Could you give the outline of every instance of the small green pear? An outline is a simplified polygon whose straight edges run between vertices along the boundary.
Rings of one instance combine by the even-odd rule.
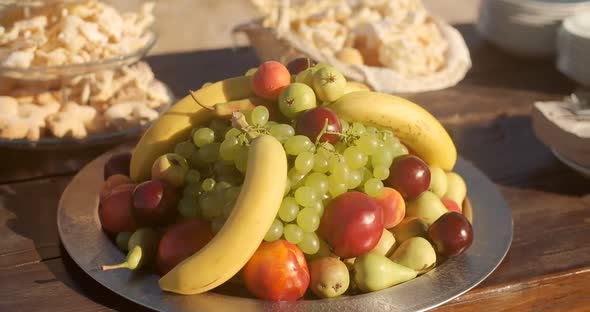
[[[360,290],[364,292],[369,292],[381,290],[410,280],[417,276],[417,272],[411,269],[396,263],[385,256],[370,252],[356,258],[354,265],[354,274],[353,279]]]
[[[429,241],[421,237],[412,237],[405,241],[398,247],[390,258],[394,262],[414,270],[420,273],[426,272],[435,266],[436,262],[436,253]]]
[[[464,200],[466,196],[467,190],[465,182],[462,177],[458,174],[454,172],[447,172],[446,174],[448,187],[446,192],[443,197],[448,198],[453,200],[460,206],[462,205]]]
[[[383,229],[383,232],[379,241],[377,245],[370,251],[381,255],[388,256],[389,256],[393,250],[396,240],[394,236],[391,232],[386,229]]]
[[[393,234],[396,240],[396,245],[399,245],[408,239],[412,237],[420,237],[427,238],[428,225],[421,219],[416,217],[406,217],[397,225],[390,230]]]
[[[437,166],[429,166],[431,177],[430,184],[428,189],[434,193],[439,197],[443,197],[443,196],[447,191],[447,176],[443,169]]]
[[[442,215],[448,211],[437,195],[429,191],[426,191],[421,194],[414,200],[407,203],[406,212],[406,216],[411,217],[417,217],[421,219],[429,226],[433,223]]]

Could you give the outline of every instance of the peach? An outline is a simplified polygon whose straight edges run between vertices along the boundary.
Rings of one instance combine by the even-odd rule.
[[[252,88],[255,94],[262,98],[272,100],[276,100],[283,89],[291,83],[291,76],[287,68],[281,63],[274,61],[267,61],[260,65],[252,77],[251,82]]]
[[[388,229],[393,227],[400,223],[404,219],[406,211],[406,207],[405,202],[401,194],[396,190],[392,188],[388,187],[384,187],[382,194],[375,199],[379,206],[382,207],[383,213],[383,221],[384,227]]]
[[[244,281],[247,289],[257,297],[263,299],[275,301],[295,301],[304,295],[310,283],[310,273],[303,253],[296,245],[292,244],[285,240],[277,240],[272,242],[263,242],[248,262],[243,269]]]

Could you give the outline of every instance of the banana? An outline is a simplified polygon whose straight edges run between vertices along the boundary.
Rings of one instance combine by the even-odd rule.
[[[347,81],[344,94],[345,94],[357,91],[371,91],[370,87],[367,85],[361,82],[353,81]]]
[[[248,168],[240,194],[230,216],[222,228],[208,244],[195,254],[183,261],[160,279],[159,284],[162,290],[183,294],[195,294],[207,291],[227,281],[241,269],[255,252],[275,218],[281,203],[287,177],[287,162],[286,155],[280,142],[270,135],[260,135],[252,141],[248,154]]]
[[[435,117],[418,105],[399,97],[383,93],[364,91],[358,91],[344,95],[328,106],[345,120],[392,130],[401,141],[428,164],[432,166],[437,166],[448,171],[452,170],[456,162],[457,152],[454,143],[447,132]]]
[[[255,96],[250,86],[250,77],[241,76],[224,80],[206,86],[180,100],[159,118],[144,134],[137,145],[132,155],[130,167],[130,176],[133,181],[140,182],[149,179],[152,164],[159,156],[171,151],[178,142],[186,139],[189,135],[191,128],[208,120],[213,117],[212,107],[216,104]]]

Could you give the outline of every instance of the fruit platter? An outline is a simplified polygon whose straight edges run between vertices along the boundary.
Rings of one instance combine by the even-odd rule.
[[[239,76],[206,85],[182,98],[149,127],[133,150],[124,147],[101,156],[82,169],[65,190],[60,201],[57,220],[61,240],[74,261],[95,280],[121,296],[158,311],[291,311],[417,311],[431,309],[468,291],[492,273],[506,255],[512,239],[512,220],[509,208],[492,182],[468,162],[458,157],[454,143],[442,125],[422,107],[400,97],[371,91],[364,84],[347,81],[335,67],[302,57],[285,64],[269,60]]]

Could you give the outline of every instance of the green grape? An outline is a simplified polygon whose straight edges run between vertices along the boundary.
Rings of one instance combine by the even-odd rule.
[[[198,202],[201,209],[201,213],[204,219],[209,220],[209,221],[216,217],[219,217],[223,215],[223,209],[224,200],[223,198],[219,198],[212,193],[203,193],[199,198]]]
[[[288,155],[298,155],[303,152],[310,151],[313,144],[308,137],[301,135],[295,135],[297,136],[290,137],[285,141],[284,146],[285,150]]]
[[[329,165],[331,174],[336,181],[340,181],[340,183],[344,183],[347,180],[350,173],[350,168],[343,162],[336,160],[333,161],[331,160]]]
[[[215,182],[213,190],[218,193],[224,195],[227,190],[233,186],[229,183],[225,181],[220,181],[216,183]]]
[[[360,169],[361,171],[362,181],[361,179],[361,184],[363,184],[370,179],[373,178],[372,172],[367,168],[365,167]]]
[[[210,226],[213,233],[216,234],[223,226],[225,222],[225,218],[222,216],[220,217],[212,218]]]
[[[238,152],[238,156],[234,159],[235,166],[241,173],[245,173],[247,168],[248,155],[248,151],[247,147],[243,146],[241,146]]]
[[[406,147],[403,145],[402,144],[400,149],[401,155],[407,155],[409,152],[407,148],[408,147]]]
[[[245,119],[247,124],[252,125],[253,125],[253,123],[251,119],[251,114],[252,110],[242,110],[241,112],[243,115]]]
[[[212,191],[215,186],[216,182],[214,179],[210,178],[205,178],[207,179],[204,179],[201,185],[202,189],[207,192]]]
[[[390,139],[395,137],[392,131],[385,129],[381,129],[383,130],[380,130],[382,136],[381,136],[383,140],[385,140]]]
[[[231,128],[225,133],[224,138],[227,139],[233,137],[235,138],[242,133],[242,131],[236,128]]]
[[[348,189],[354,189],[360,186],[362,182],[362,169],[355,169],[351,171],[347,181],[347,185]]]
[[[340,142],[335,143],[334,148],[337,153],[341,154],[345,151],[348,146],[347,144],[342,141],[338,141]]]
[[[323,215],[324,211],[324,205],[322,201],[320,200],[318,200],[312,205],[306,208],[307,209],[311,209],[316,212],[315,213],[321,217]]]
[[[365,182],[363,188],[365,193],[370,196],[372,197],[376,197],[380,195],[383,191],[383,186],[384,188],[382,181],[376,178],[371,178]]]
[[[328,158],[321,153],[319,152],[315,154],[314,155],[313,166],[312,170],[315,172],[320,173],[324,173],[328,171]]]
[[[307,173],[311,171],[313,167],[314,156],[315,155],[310,152],[303,152],[298,155],[297,156],[295,160],[294,167],[298,172],[307,174]]]
[[[344,193],[347,192],[348,188],[347,184],[341,183],[330,183],[329,188],[329,193],[332,198]]]
[[[229,217],[235,205],[235,200],[229,200],[231,201],[227,201],[223,204],[222,211],[222,216],[226,219]]]
[[[389,168],[391,165],[394,158],[394,156],[391,150],[385,146],[384,147],[380,147],[375,153],[370,156],[370,160],[373,167],[385,167]]]
[[[297,244],[298,243],[302,240],[304,233],[302,229],[298,226],[295,224],[288,224],[286,225],[285,225],[283,230],[283,234],[286,240],[293,244]]]
[[[326,193],[327,193],[328,189],[329,181],[328,177],[325,174],[321,173],[316,172],[309,174],[305,179],[305,186],[308,186],[315,190],[320,194],[322,195]]]
[[[316,254],[319,250],[320,248],[320,244],[319,239],[316,233],[312,232],[308,232],[303,234],[303,236],[301,240],[297,245],[301,250],[304,253],[310,255]]]
[[[322,142],[320,146],[322,148],[320,148],[318,153],[322,153],[326,158],[330,158],[328,157],[331,156],[332,153],[336,151],[335,146],[328,142]]]
[[[194,218],[198,217],[199,213],[199,205],[196,199],[192,197],[183,197],[178,203],[178,210],[181,215],[186,218]]]
[[[209,128],[213,130],[215,132],[216,140],[220,140],[223,139],[225,134],[231,126],[231,124],[226,120],[218,118],[213,118],[209,124]]]
[[[285,184],[285,188],[284,193],[283,195],[285,196],[290,192],[291,188],[291,182],[288,177]]]
[[[294,220],[295,220],[299,211],[299,206],[296,201],[295,198],[289,196],[284,198],[283,197],[278,213],[279,218],[283,221],[286,222],[290,222]]]
[[[367,126],[369,127],[366,127],[366,131],[367,135],[373,136],[377,136],[379,134],[379,130],[375,127],[371,126]]]
[[[200,128],[195,132],[193,136],[193,140],[194,144],[198,147],[202,147],[213,142],[215,138],[215,134],[213,130],[209,128]]]
[[[365,166],[368,160],[368,156],[361,151],[358,147],[354,146],[350,146],[344,151],[343,156],[346,163],[351,169],[357,169]]]
[[[302,185],[303,185],[306,174],[298,172],[295,168],[292,168],[288,171],[287,176],[290,181],[291,187],[292,190],[297,188]]]
[[[238,174],[236,175],[226,176],[228,175],[221,176],[217,176],[216,179],[217,182],[224,182],[228,183],[232,185],[241,185],[243,182],[243,177],[238,171]]]
[[[185,182],[188,184],[194,183],[198,183],[200,181],[201,177],[201,175],[199,171],[194,169],[189,169],[185,175]]]
[[[295,199],[298,204],[304,207],[307,207],[314,204],[314,202],[318,201],[319,197],[317,193],[313,188],[306,186],[302,186],[297,189],[296,190],[294,194]]]
[[[233,161],[216,161],[213,167],[214,174],[219,177],[224,176],[231,176],[238,175],[240,174],[235,167]]]
[[[372,135],[365,135],[356,140],[355,143],[361,151],[367,155],[372,155],[378,151],[379,145],[380,144],[379,140],[376,136]]]
[[[274,137],[278,139],[281,143],[285,143],[286,140],[290,137],[294,136],[295,132],[294,128],[291,126],[287,124],[278,124],[270,126],[269,127],[269,133]]]
[[[349,128],[349,123],[347,121],[340,119],[341,127],[341,133],[346,133]]]
[[[225,197],[226,197],[228,201],[235,201],[238,197],[241,191],[241,187],[239,186],[232,186],[225,191]]]
[[[251,112],[250,116],[252,123],[252,125],[259,126],[264,126],[268,121],[269,117],[269,113],[268,109],[264,106],[256,106]]]
[[[191,155],[195,152],[198,150],[197,149],[193,143],[188,141],[184,141],[179,143],[175,146],[174,153],[175,153],[180,155],[186,159],[190,159]]]
[[[186,184],[183,190],[183,196],[186,197],[191,197],[196,199],[199,195],[201,191],[201,184],[199,183],[189,183],[187,184]]]
[[[240,145],[238,139],[235,137],[229,136],[231,137],[226,138],[220,145],[219,149],[219,153],[221,157],[221,159],[226,160],[234,160],[236,157],[238,153]]]
[[[349,130],[353,135],[360,136],[364,135],[366,133],[366,129],[364,125],[361,123],[354,122],[351,126],[350,124]]]
[[[128,250],[128,245],[129,239],[132,234],[131,232],[121,232],[117,234],[116,239],[116,244],[119,249],[124,252],[127,252]]]
[[[212,163],[216,161],[219,157],[219,155],[220,143],[216,142],[215,142],[202,146],[197,152],[200,160],[205,163]]]
[[[384,180],[388,178],[390,173],[389,168],[387,167],[381,166],[377,166],[373,168],[373,176],[378,179],[380,180]]]
[[[316,231],[319,226],[320,222],[320,217],[313,208],[304,208],[298,213],[296,221],[299,227],[305,232],[312,232]]]
[[[264,240],[268,242],[274,241],[280,239],[283,234],[283,228],[284,228],[283,224],[280,220],[276,219],[275,219],[272,224],[265,236]]]

